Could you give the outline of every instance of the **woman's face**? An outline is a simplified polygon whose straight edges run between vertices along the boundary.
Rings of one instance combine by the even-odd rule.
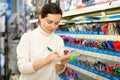
[[[39,18],[40,20],[40,25],[43,30],[47,33],[49,34],[55,31],[58,26],[61,19],[61,14],[49,14],[44,18]]]

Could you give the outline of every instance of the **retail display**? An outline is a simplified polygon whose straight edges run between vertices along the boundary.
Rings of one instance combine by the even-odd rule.
[[[93,80],[96,79],[99,80],[119,80],[120,78],[119,72],[120,64],[120,60],[119,62],[120,56],[120,35],[119,29],[120,27],[120,15],[118,9],[119,11],[120,5],[119,7],[120,1],[118,0],[85,0],[79,0],[81,1],[79,9],[78,8],[77,4],[77,0],[73,1],[70,2],[69,0],[65,1],[66,0],[61,0],[60,5],[63,11],[64,11],[63,15],[63,19],[64,19],[59,27],[56,32],[56,34],[60,35],[63,38],[68,54],[70,53],[70,63],[69,61],[68,68],[69,68],[85,75],[86,75],[87,79],[83,78],[79,80],[88,80],[90,76],[91,77],[93,78],[89,80]],[[67,76],[63,74],[61,77],[65,78],[66,77],[67,78],[63,80],[68,80],[69,75]],[[73,51],[72,54],[70,52],[71,50]],[[74,3],[74,7],[72,4]],[[73,80],[76,80],[74,79],[70,78]],[[62,6],[65,5],[65,7]]]
[[[61,36],[64,41],[65,45],[65,49],[64,54],[70,56],[70,61],[65,71],[60,75],[61,79],[62,80],[115,80],[120,80],[120,0],[16,0],[18,1],[10,0],[1,0],[0,3],[0,21],[1,19],[0,26],[0,80],[2,80],[1,76],[5,75],[5,80],[6,80],[10,77],[10,75],[13,80],[18,80],[19,76],[19,73],[17,69],[16,56],[16,47],[18,43],[20,38],[24,32],[27,32],[32,30],[37,27],[36,26],[38,21],[37,17],[37,12],[38,8],[41,9],[41,8],[44,4],[52,2],[60,5],[61,8],[63,12],[63,17],[57,30],[56,29],[56,34]],[[52,51],[51,47],[47,47],[48,51]],[[16,6],[12,5],[12,1],[17,4]],[[10,10],[13,6],[16,10]],[[63,58],[64,57],[60,56],[59,60]],[[12,11],[14,12],[16,13],[12,13]],[[8,20],[6,23],[6,19]]]

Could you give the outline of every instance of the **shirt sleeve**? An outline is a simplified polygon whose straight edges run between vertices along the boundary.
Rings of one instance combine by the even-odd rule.
[[[30,53],[30,39],[28,34],[26,33],[24,34],[23,35],[21,38],[19,43],[17,47],[17,57],[18,61],[17,62],[19,71],[23,74],[31,74],[35,72],[34,68],[33,67],[33,62],[30,62],[30,55],[29,57]]]

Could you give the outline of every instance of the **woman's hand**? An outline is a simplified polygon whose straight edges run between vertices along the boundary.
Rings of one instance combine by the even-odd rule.
[[[63,55],[65,56],[60,56],[62,57],[60,61],[61,61],[61,64],[56,64],[56,72],[61,73],[65,70],[66,66],[66,65],[70,60],[68,55]]]
[[[67,64],[70,60],[69,56],[68,55],[64,55],[62,59],[61,60],[61,64]]]
[[[56,51],[52,51],[46,58],[48,64],[55,60],[57,60],[59,57],[59,53]]]

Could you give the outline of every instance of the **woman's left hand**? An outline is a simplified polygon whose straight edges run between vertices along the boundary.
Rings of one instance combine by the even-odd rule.
[[[61,60],[61,64],[67,64],[70,60],[69,56],[68,55],[64,55],[62,59]]]

